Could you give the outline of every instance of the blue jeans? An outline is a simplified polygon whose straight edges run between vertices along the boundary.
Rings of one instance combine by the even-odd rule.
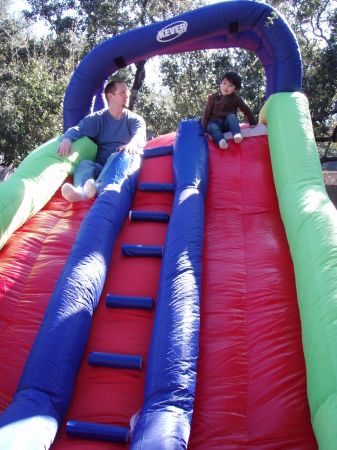
[[[83,187],[86,181],[90,179],[95,179],[97,184],[100,184],[108,168],[118,154],[119,153],[115,152],[110,155],[106,162],[104,166],[96,162],[89,160],[82,160],[75,168],[73,177],[74,179],[74,187],[82,186]]]
[[[225,120],[221,119],[214,121],[210,121],[207,127],[207,131],[209,135],[211,135],[215,143],[218,145],[221,140],[224,139],[223,133],[231,131],[232,135],[241,134],[238,118],[235,114],[229,114]]]

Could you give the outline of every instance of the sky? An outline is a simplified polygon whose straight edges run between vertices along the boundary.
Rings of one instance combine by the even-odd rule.
[[[12,3],[9,9],[9,12],[12,13],[16,14],[20,14],[21,11],[25,9],[29,9],[29,7],[26,1],[24,0],[12,0]],[[40,23],[35,25],[32,29],[34,34],[38,37],[43,35],[47,33],[48,29],[47,28],[43,23]],[[218,3],[223,1],[225,0],[209,0],[210,5],[211,4]]]
[[[20,11],[24,9],[28,8],[28,6],[25,0],[12,0],[12,4],[9,10],[14,12],[16,11]],[[209,0],[210,5],[211,4],[218,3],[223,1],[225,0]]]
[[[9,7],[10,12],[14,12],[23,10],[24,9],[28,6],[26,2],[22,0],[12,0],[12,2],[10,8]]]
[[[15,15],[20,15],[21,11],[27,9],[29,9],[29,7],[25,0],[12,0],[11,7],[10,5],[9,11],[10,15],[12,13]],[[42,36],[48,32],[48,28],[42,22],[39,23],[32,26],[32,32],[38,37]]]

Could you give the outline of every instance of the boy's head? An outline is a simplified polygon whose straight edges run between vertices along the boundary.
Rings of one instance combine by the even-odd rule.
[[[112,94],[121,89],[126,88],[124,81],[120,80],[113,80],[115,81],[110,81],[105,87],[104,92],[106,99],[108,102],[108,97],[106,96],[110,93],[112,93]],[[127,92],[129,92],[128,90],[127,88]]]
[[[118,105],[126,109],[129,105],[130,92],[124,82],[120,80],[116,80],[108,83],[105,88],[104,93],[105,93],[105,97],[110,108],[112,102],[116,106]]]
[[[237,73],[233,72],[226,72],[223,76],[221,80],[220,84],[226,79],[230,84],[235,86],[235,91],[239,91],[241,88],[241,78]]]

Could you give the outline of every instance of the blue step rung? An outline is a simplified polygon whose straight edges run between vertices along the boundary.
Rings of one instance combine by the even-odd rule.
[[[166,223],[169,221],[169,214],[164,212],[139,211],[131,211],[130,210],[129,215],[130,220],[135,221],[161,222]]]
[[[139,185],[139,190],[141,191],[154,192],[174,192],[174,184],[172,183],[156,183],[144,182],[140,182]]]
[[[88,357],[88,364],[92,366],[105,367],[114,368],[127,369],[140,370],[142,367],[143,361],[141,356],[127,355],[117,354],[113,354],[101,352],[91,352]]]
[[[122,254],[126,256],[135,256],[156,257],[161,258],[163,255],[164,247],[160,246],[150,246],[138,245],[126,244],[122,244],[121,246]]]
[[[154,299],[150,297],[125,296],[119,295],[107,294],[106,299],[106,307],[113,308],[120,308],[139,309],[152,310],[154,303]]]
[[[90,439],[110,442],[127,443],[129,442],[129,429],[124,427],[120,427],[102,424],[91,423],[87,422],[75,421],[69,420],[66,425],[66,434],[69,436]]]
[[[173,150],[173,146],[163,146],[161,147],[152,148],[148,149],[144,149],[143,156],[144,154],[144,159],[145,159],[162,156],[171,155],[172,155]]]

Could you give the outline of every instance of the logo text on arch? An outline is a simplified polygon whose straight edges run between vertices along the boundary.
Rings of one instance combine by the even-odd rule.
[[[157,40],[160,42],[168,42],[173,40],[179,37],[179,36],[187,31],[188,23],[184,21],[178,21],[168,25],[162,29],[157,33]]]

